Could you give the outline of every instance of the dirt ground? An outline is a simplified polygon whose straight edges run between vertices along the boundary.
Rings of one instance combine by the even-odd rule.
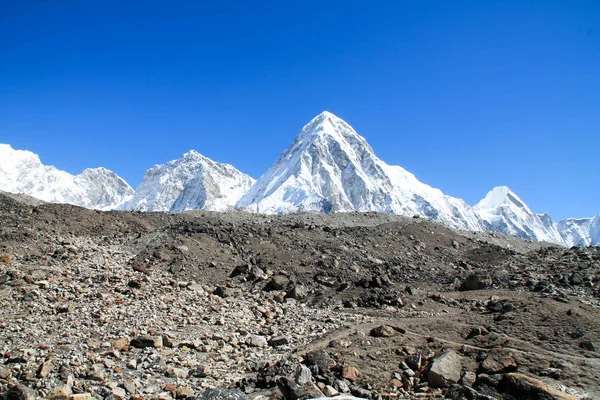
[[[455,231],[421,219],[371,213],[272,216],[237,213],[192,212],[180,213],[101,212],[65,205],[43,204],[26,197],[0,194],[0,390],[5,398],[40,397],[67,398],[192,398],[208,387],[235,388],[256,399],[273,398],[299,399],[347,393],[364,398],[545,399],[600,398],[600,293],[600,248],[566,248],[488,233]],[[140,340],[161,337],[161,343]]]

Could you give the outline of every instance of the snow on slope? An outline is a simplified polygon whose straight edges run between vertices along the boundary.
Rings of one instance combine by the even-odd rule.
[[[146,172],[142,182],[138,187],[133,198],[121,208],[128,210],[155,211],[167,211],[178,212],[188,210],[199,210],[222,211],[232,207],[238,200],[250,187],[254,183],[254,179],[247,175],[242,173],[230,165],[216,162],[192,150],[186,153],[180,158],[161,165],[157,165]]]
[[[548,214],[540,215],[533,213],[525,203],[514,193],[507,186],[499,186],[491,190],[484,199],[474,206],[474,209],[483,221],[485,231],[490,231],[503,233],[531,240],[545,241],[560,244],[565,244],[564,240],[560,234],[555,224]]]
[[[113,172],[104,168],[86,169],[80,174],[75,176],[51,166],[47,166],[41,163],[39,156],[29,151],[15,150],[9,145],[0,143],[0,189],[11,193],[23,193],[48,202],[72,204],[88,208],[107,210],[116,208],[133,196],[133,189],[121,178]]]
[[[583,218],[579,219],[571,218],[560,221],[557,223],[557,227],[568,246],[586,246],[591,245],[596,246],[600,246],[600,214],[592,218]]]
[[[440,191],[418,181],[414,175],[398,166],[390,166],[378,158],[363,137],[359,136],[353,128],[344,121],[329,112],[323,112],[305,125],[290,147],[284,151],[278,160],[237,203],[237,207],[254,212],[277,214],[303,211],[320,212],[374,211],[412,216],[418,214],[454,228],[476,230],[481,229],[481,222],[471,207],[462,200],[445,195]]]

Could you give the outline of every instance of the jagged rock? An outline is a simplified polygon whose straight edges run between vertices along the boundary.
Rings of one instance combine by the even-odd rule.
[[[541,399],[564,400],[576,400],[576,397],[560,391],[551,387],[547,384],[538,379],[517,373],[508,373],[501,382],[502,391],[506,392],[517,398],[532,398]]]
[[[309,368],[302,364],[298,364],[296,368],[294,379],[297,384],[301,386],[305,385],[311,381],[312,379],[312,374]]]
[[[102,382],[105,378],[104,369],[101,365],[97,364],[92,366],[88,373],[88,377],[89,379]]]
[[[448,387],[452,383],[457,383],[461,379],[462,369],[462,357],[453,350],[448,350],[433,360],[431,367],[428,372],[428,382],[431,387],[440,388]]]
[[[61,385],[56,387],[52,389],[48,395],[49,400],[50,399],[63,400],[67,400],[72,393],[71,389],[69,386],[65,385]]]
[[[322,392],[314,385],[308,384],[302,387],[298,386],[294,381],[288,378],[281,378],[277,383],[279,389],[285,400],[300,400],[313,399],[318,398],[324,396]]]
[[[321,372],[325,372],[330,370],[330,368],[335,367],[336,363],[326,351],[322,350],[313,350],[315,351],[308,352],[305,356],[305,364],[309,366],[313,365],[318,367]]]
[[[286,277],[281,275],[276,275],[271,278],[267,283],[265,287],[266,292],[267,291],[273,291],[284,290],[287,286],[289,282],[289,278]]]

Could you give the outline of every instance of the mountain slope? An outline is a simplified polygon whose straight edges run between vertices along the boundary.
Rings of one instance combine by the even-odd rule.
[[[178,212],[188,210],[200,210],[223,211],[233,206],[238,200],[250,187],[254,183],[254,179],[247,175],[242,173],[230,165],[216,162],[192,150],[185,154],[180,158],[161,165],[157,165],[146,172],[142,182],[138,187],[133,198],[121,208],[128,210],[155,211],[167,211]]]
[[[113,172],[104,168],[85,169],[80,175],[72,175],[53,166],[48,166],[41,163],[39,156],[29,151],[15,150],[9,145],[0,143],[0,189],[11,193],[23,193],[48,202],[72,204],[88,208],[107,210],[116,208],[133,196],[133,189],[121,178]]]
[[[558,222],[557,228],[568,246],[586,246],[590,245],[595,246],[600,246],[600,214],[592,218],[584,218],[578,219],[572,218],[563,220]]]
[[[500,186],[493,189],[476,205],[473,208],[482,219],[485,230],[490,231],[503,233],[531,240],[537,240],[560,244],[565,244],[565,241],[560,234],[555,224],[548,214],[539,215],[532,212],[526,204],[513,192],[507,186]]]
[[[421,183],[414,175],[400,167],[388,165],[377,157],[364,138],[358,135],[354,129],[344,121],[329,112],[323,112],[305,125],[290,147],[284,151],[278,160],[237,203],[237,207],[254,212],[277,214],[303,211],[320,212],[372,211],[405,215],[418,214],[443,223],[452,228],[478,230],[482,227],[479,218],[464,201],[444,195],[441,191]]]

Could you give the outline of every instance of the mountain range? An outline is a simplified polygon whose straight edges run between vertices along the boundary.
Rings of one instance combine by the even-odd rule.
[[[192,150],[178,159],[150,168],[135,191],[121,178],[113,172],[103,168],[88,169],[75,176],[42,163],[37,155],[28,151],[16,150],[6,144],[0,144],[0,190],[16,193],[24,193],[48,202],[67,203],[102,210],[110,209],[177,212],[189,210],[223,211],[236,209],[249,212],[276,214],[303,212],[328,213],[332,212],[371,211],[410,216],[418,215],[457,229],[496,232],[568,246],[600,245],[600,215],[591,218],[571,219],[555,222],[546,214],[535,214],[509,187],[501,186],[492,189],[476,206],[470,206],[463,200],[449,196],[421,182],[412,174],[401,167],[389,165],[377,157],[365,139],[343,120],[325,110],[305,125],[291,145],[257,181],[228,164],[216,162]]]

